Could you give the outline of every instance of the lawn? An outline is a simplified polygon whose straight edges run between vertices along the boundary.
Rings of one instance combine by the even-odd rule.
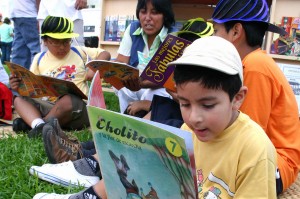
[[[33,165],[41,165],[49,162],[44,151],[43,143],[41,138],[35,139],[30,139],[25,135],[21,135],[16,138],[10,137],[0,140],[0,147],[1,151],[0,156],[0,199],[7,199],[13,198],[18,199],[28,199],[33,197],[36,193],[43,192],[68,193],[75,193],[82,190],[84,187],[71,188],[73,187],[64,187],[56,185],[40,180],[35,176],[31,176],[29,173],[29,168]],[[110,92],[104,92],[107,109],[115,111],[119,111],[118,100],[115,94]],[[93,139],[91,133],[87,129],[82,131],[72,133],[82,141]]]

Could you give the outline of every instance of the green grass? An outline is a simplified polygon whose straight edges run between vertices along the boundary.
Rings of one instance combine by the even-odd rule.
[[[41,180],[36,177],[29,174],[29,168],[34,165],[40,166],[48,162],[44,149],[43,143],[41,138],[35,139],[29,139],[26,135],[22,135],[15,138],[10,136],[10,137],[0,140],[0,199],[7,199],[13,198],[18,199],[26,199],[32,198],[35,194],[40,192],[59,193],[75,193],[82,190],[84,187],[79,187],[75,188],[58,186]],[[107,109],[115,111],[119,111],[118,100],[114,93],[104,92]],[[84,141],[92,139],[91,133],[87,129],[82,131],[74,132],[73,135],[77,136],[79,140]]]

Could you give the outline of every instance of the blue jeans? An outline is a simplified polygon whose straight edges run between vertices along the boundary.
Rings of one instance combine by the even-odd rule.
[[[10,61],[10,58],[12,46],[12,42],[1,42],[1,52],[2,50],[1,60],[2,64],[5,64],[5,61]]]
[[[14,38],[12,46],[12,62],[20,65],[28,69],[29,69],[33,58],[36,54],[40,52],[40,44],[38,28],[38,23],[36,18],[25,18],[21,17],[23,18],[13,18],[14,24]]]

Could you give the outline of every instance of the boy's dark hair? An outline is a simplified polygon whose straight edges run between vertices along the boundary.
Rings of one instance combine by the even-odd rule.
[[[229,21],[224,23],[225,28],[227,32],[229,32],[231,28],[232,29],[235,24],[240,23],[241,23],[245,31],[246,37],[247,42],[249,46],[253,47],[258,46],[262,46],[264,36],[268,28],[268,24],[266,23],[258,22],[254,22],[236,21]]]
[[[189,82],[199,82],[204,88],[217,90],[220,89],[227,93],[228,93],[230,101],[232,101],[234,96],[237,94],[240,89],[242,85],[241,79],[240,78],[238,74],[234,75],[229,75],[219,71],[203,67],[188,65],[178,65],[175,67],[174,74],[174,78],[176,85],[180,85]]]
[[[158,13],[162,13],[163,14],[164,22],[164,26],[167,28],[171,28],[171,26],[175,23],[175,19],[172,7],[171,1],[169,0],[151,0],[151,2]],[[138,0],[138,3],[136,9],[136,15],[139,20],[139,13],[141,9],[145,9],[147,5],[147,1],[149,0]]]
[[[3,22],[3,23],[7,24],[11,24],[9,23],[11,22],[9,18],[6,17]]]

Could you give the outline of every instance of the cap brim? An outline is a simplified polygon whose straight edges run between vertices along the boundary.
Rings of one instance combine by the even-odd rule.
[[[42,36],[48,36],[55,39],[67,39],[77,37],[80,35],[76,33],[45,33],[43,34],[39,34]]]
[[[284,35],[289,34],[282,28],[277,26],[270,23],[269,22],[269,26],[267,30],[268,31],[280,34],[280,35]]]
[[[268,23],[267,24],[269,25],[267,31],[273,32],[281,35],[285,35],[288,34],[284,29],[280,27],[270,23],[258,21],[255,22]],[[227,20],[220,20],[211,18],[211,19],[206,20],[208,21],[218,23],[224,23],[228,21],[242,21],[244,20],[242,20],[234,19],[225,21]],[[254,22],[256,21],[254,20],[252,21],[244,21],[245,22]]]
[[[198,58],[200,60],[195,59],[195,56],[189,56],[181,57],[174,61],[166,65],[169,65],[167,66],[176,65],[189,65],[202,67],[211,69],[219,71],[227,74],[232,75],[238,74],[238,71],[224,64],[222,65],[213,63],[211,57],[207,57],[199,55]]]

